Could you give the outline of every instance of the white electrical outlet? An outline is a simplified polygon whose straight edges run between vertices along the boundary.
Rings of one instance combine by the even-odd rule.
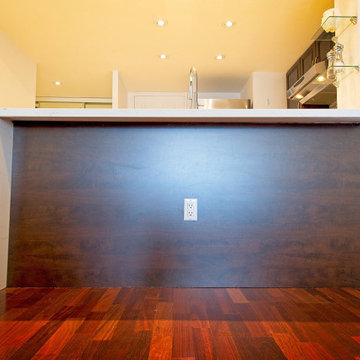
[[[198,203],[197,199],[184,199],[184,221],[197,221],[198,219]]]

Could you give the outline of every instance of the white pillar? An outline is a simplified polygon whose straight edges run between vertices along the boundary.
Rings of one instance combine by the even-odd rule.
[[[117,70],[113,70],[112,75],[112,108],[114,109],[118,109],[119,93],[119,74]]]
[[[128,92],[124,84],[120,75],[119,74],[118,70],[113,70],[112,91],[112,107],[113,109],[122,108],[128,108]]]

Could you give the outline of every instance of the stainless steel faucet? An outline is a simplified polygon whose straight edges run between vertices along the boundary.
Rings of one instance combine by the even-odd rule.
[[[198,78],[197,71],[195,67],[192,67],[190,70],[190,81],[189,96],[189,100],[191,100],[191,103],[190,108],[193,109],[198,109]]]

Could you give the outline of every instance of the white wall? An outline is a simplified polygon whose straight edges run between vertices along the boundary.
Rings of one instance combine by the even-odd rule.
[[[270,72],[253,72],[246,83],[241,92],[241,98],[250,98],[253,109],[287,109],[286,88],[286,73]]]
[[[248,79],[241,92],[241,98],[248,99],[250,99],[251,105],[252,108],[253,106],[253,74],[251,74]]]
[[[337,95],[338,108],[343,109],[360,108],[360,73],[354,71],[353,73],[340,82]],[[360,65],[360,28],[359,23],[356,26],[352,25],[343,32],[339,37],[339,42],[344,45],[344,49],[343,56],[345,64],[354,65]],[[360,4],[360,0],[335,0],[335,7],[339,8],[341,15],[355,15],[359,16]]]
[[[186,93],[180,92],[128,92],[128,108],[140,108],[145,109],[153,108],[178,109],[185,109],[187,106],[187,100]]]
[[[240,99],[241,97],[241,93],[239,92],[199,92],[198,98],[201,99],[211,99],[215,98],[220,99]]]
[[[188,99],[188,93],[184,92],[128,92],[128,108],[157,108],[180,109],[185,109],[190,107],[190,102]],[[240,93],[230,92],[199,92],[198,97],[200,99],[215,98],[240,99]]]
[[[9,234],[10,203],[11,177],[12,152],[13,140],[13,126],[11,122],[0,119],[0,289],[6,287],[8,250]]]
[[[35,108],[36,86],[36,63],[20,49],[5,33],[0,30],[0,107],[16,107]]]

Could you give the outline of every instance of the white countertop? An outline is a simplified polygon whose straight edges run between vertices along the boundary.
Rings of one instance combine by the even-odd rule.
[[[21,108],[15,109],[0,109],[0,119],[16,121],[88,121],[115,122],[184,122],[199,123],[204,122],[219,123],[223,122],[228,123],[360,123],[360,109],[228,109],[224,110],[220,109],[214,110],[172,109],[27,109]]]

